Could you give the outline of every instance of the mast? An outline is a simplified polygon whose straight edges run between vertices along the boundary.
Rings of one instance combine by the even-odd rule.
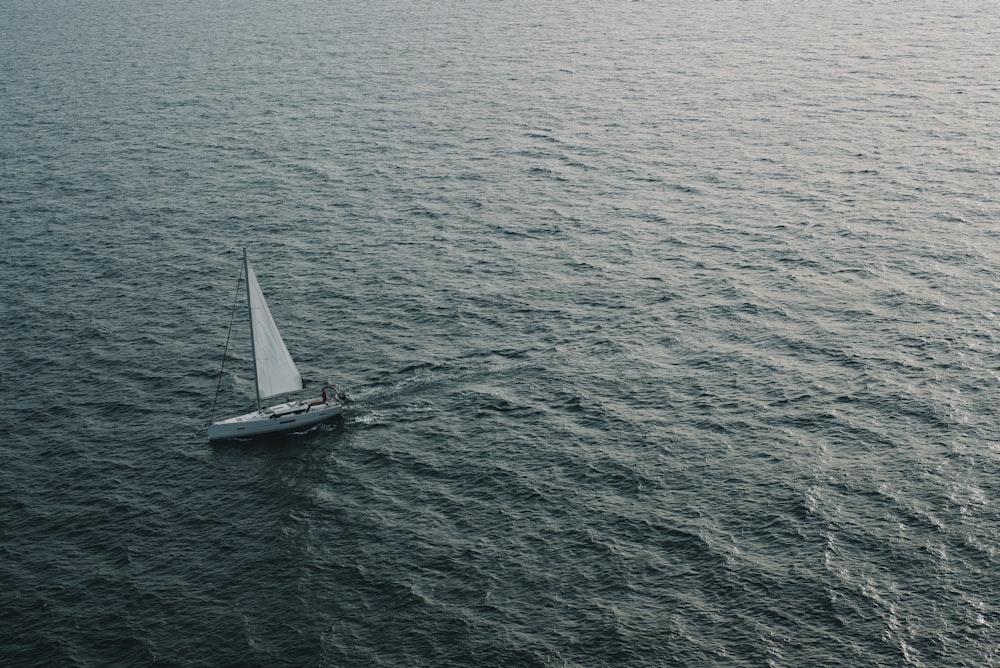
[[[254,339],[253,316],[253,311],[250,292],[249,267],[248,257],[246,248],[244,248],[244,270],[247,275],[247,302],[250,328],[249,326],[251,349],[255,381],[256,403],[258,412],[260,409],[261,403],[260,398],[260,390],[256,359],[256,355]]]

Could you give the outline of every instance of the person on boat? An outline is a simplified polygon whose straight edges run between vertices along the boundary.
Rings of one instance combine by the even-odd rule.
[[[314,401],[309,404],[309,406],[318,406],[326,404],[328,400],[326,391],[326,387],[323,387],[321,391],[321,396],[320,400]]]

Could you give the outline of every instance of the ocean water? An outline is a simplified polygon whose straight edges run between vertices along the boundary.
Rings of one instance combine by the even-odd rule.
[[[0,663],[6,666],[1000,666],[1000,462],[997,268],[1000,213],[1000,16],[991,2],[721,1],[431,2],[0,0],[0,443]],[[247,247],[288,346],[314,393],[327,381],[345,385],[355,401],[340,419],[302,433],[211,445],[206,436],[243,248]],[[216,416],[239,413],[254,403],[245,326],[236,328]]]

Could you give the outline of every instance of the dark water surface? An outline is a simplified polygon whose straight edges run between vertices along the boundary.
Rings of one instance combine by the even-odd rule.
[[[1000,463],[997,269],[1000,211],[1000,13],[988,2],[539,2],[0,1],[0,374],[5,433],[0,445],[0,659],[4,665],[631,666],[1000,666]],[[340,421],[304,433],[215,447],[205,437],[243,245],[248,247],[288,346],[314,391],[329,380],[346,385],[357,400]],[[243,329],[223,385],[222,415],[248,409],[254,395]]]

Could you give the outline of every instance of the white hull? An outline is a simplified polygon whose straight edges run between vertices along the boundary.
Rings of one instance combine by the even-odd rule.
[[[328,420],[342,413],[345,407],[333,398],[325,402],[317,401],[312,402],[295,400],[213,423],[208,428],[209,440],[217,440],[246,437],[305,428]]]

